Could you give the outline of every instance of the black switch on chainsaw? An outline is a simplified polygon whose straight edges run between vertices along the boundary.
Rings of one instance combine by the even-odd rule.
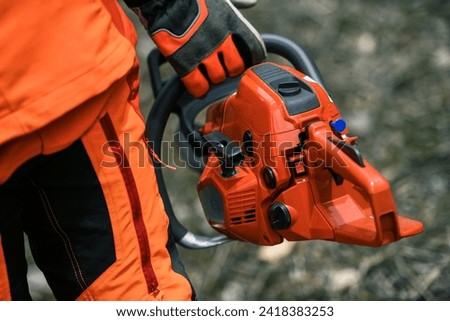
[[[209,134],[202,137],[205,139],[204,145],[208,150],[208,152],[213,152],[221,162],[222,176],[225,177],[230,177],[234,176],[237,172],[235,166],[241,165],[245,158],[240,147],[233,142],[226,136],[220,132],[214,131]]]

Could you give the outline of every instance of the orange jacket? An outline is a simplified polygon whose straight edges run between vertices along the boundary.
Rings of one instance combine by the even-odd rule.
[[[135,62],[135,50],[136,36],[134,28],[116,0],[39,1],[25,0],[21,1],[1,1],[0,6],[0,18],[2,29],[0,38],[0,185],[8,175],[6,167],[11,171],[33,154],[53,152],[72,142],[76,137],[64,138],[71,135],[53,135],[58,142],[51,142],[56,147],[45,150],[41,135],[36,133],[82,106],[86,101],[102,92],[127,73]],[[86,128],[99,111],[92,107],[92,112],[85,111],[78,117],[76,127]]]

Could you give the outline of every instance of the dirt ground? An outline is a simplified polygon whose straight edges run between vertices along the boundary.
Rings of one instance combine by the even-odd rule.
[[[359,136],[359,145],[365,158],[390,181],[400,214],[424,222],[425,230],[422,234],[379,248],[370,248],[319,241],[288,243],[269,248],[236,242],[205,250],[180,249],[188,273],[201,300],[450,300],[450,199],[449,195],[450,157],[449,113],[450,109],[450,0],[374,1],[336,0],[260,0],[256,6],[243,12],[259,32],[278,34],[289,38],[302,46],[316,62],[333,97],[353,134]],[[168,184],[176,212],[185,223],[205,233],[209,231],[200,211],[195,192],[196,175],[181,170],[166,175],[176,178],[176,184]],[[34,266],[29,266],[34,299],[52,299]],[[148,113],[152,100],[146,67],[142,64],[142,93],[144,113]],[[153,44],[146,37],[142,28],[138,27],[141,37],[138,49],[143,62]]]

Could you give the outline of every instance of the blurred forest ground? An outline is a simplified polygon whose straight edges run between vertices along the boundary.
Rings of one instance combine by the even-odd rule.
[[[422,221],[426,227],[424,233],[380,248],[370,248],[320,241],[289,243],[267,248],[238,242],[231,242],[216,248],[201,250],[180,249],[186,268],[200,300],[450,300],[450,199],[449,195],[450,155],[449,115],[450,109],[450,0],[372,1],[340,0],[260,0],[255,7],[242,11],[259,32],[282,35],[301,45],[315,61],[352,134],[360,137],[358,143],[365,158],[389,180],[396,200],[399,214]],[[184,223],[199,232],[209,233],[210,229],[202,215],[195,189],[197,174],[181,169],[165,173],[176,213]],[[138,51],[141,58],[142,85],[141,89],[143,112],[147,114],[153,101],[144,59],[153,45],[142,28],[137,26],[140,36]],[[31,287],[34,299],[52,299],[34,266],[30,266]],[[176,130],[176,121],[170,127]]]

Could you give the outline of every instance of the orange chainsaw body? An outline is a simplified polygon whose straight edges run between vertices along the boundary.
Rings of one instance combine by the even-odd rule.
[[[226,161],[212,148],[197,187],[202,205],[210,225],[230,238],[262,245],[274,245],[285,240],[296,241],[316,239],[370,246],[380,246],[422,232],[423,226],[420,222],[398,215],[394,199],[388,181],[360,155],[355,136],[351,137],[338,109],[326,91],[309,77],[292,68],[271,63],[264,63],[247,70],[242,77],[236,93],[210,107],[207,112],[206,121],[200,132],[203,136],[215,133],[228,139],[216,142],[221,146],[227,145],[242,151],[242,159],[231,163]]]

